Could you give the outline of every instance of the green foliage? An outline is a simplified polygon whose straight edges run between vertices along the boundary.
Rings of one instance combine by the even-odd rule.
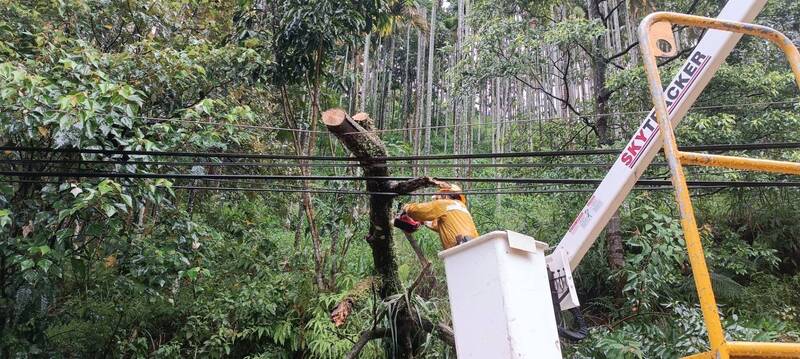
[[[419,231],[417,237],[433,268],[414,291],[379,298],[367,233],[367,200],[357,196],[323,193],[312,198],[324,259],[318,270],[300,198],[290,194],[181,190],[185,186],[226,186],[225,182],[206,180],[97,179],[62,176],[40,183],[33,178],[0,177],[0,357],[131,357],[342,358],[365,329],[380,327],[396,334],[398,309],[406,307],[431,322],[450,322],[442,262],[435,260],[440,244],[434,233]],[[279,127],[314,128],[313,109],[347,105],[341,93],[357,92],[364,35],[373,31],[376,48],[396,47],[395,57],[381,56],[377,79],[394,78],[385,90],[412,97],[413,70],[399,71],[406,56],[413,66],[415,44],[399,41],[403,21],[426,32],[418,7],[431,7],[411,1],[102,1],[0,1],[0,145],[61,149],[152,150],[295,153],[295,141],[307,141],[313,151],[346,155],[330,138],[268,129]],[[675,357],[706,350],[705,334],[672,192],[635,192],[620,208],[626,262],[612,271],[602,236],[576,273],[579,295],[593,331],[589,340],[564,347],[571,358],[634,358]],[[713,284],[728,333],[735,340],[798,341],[800,250],[797,190],[702,190],[693,192]],[[471,27],[460,61],[444,62],[455,49],[456,9],[442,6],[434,56],[446,83],[438,82],[434,101],[439,113],[450,113],[443,93],[468,99],[491,81],[520,81],[528,89],[551,87],[549,48],[567,54],[557,61],[584,63],[595,42],[607,33],[600,20],[587,20],[583,2],[526,1],[474,1],[467,17]],[[794,83],[781,58],[758,42],[749,41],[728,59],[678,130],[681,144],[797,141],[800,120]],[[542,193],[517,196],[470,196],[470,209],[481,232],[510,228],[555,245],[586,201],[586,193]],[[161,160],[218,162],[223,160],[126,155],[20,152],[0,153],[4,171],[272,174],[301,173],[299,168],[140,164],[134,162]],[[498,143],[508,151],[594,147],[598,140],[569,120],[533,120],[528,112],[508,113],[506,133],[493,144],[487,117],[471,129],[474,152],[490,152]],[[625,113],[614,118],[617,146],[639,122],[650,101],[642,68],[609,66],[610,110]],[[539,162],[549,167],[471,168],[470,177],[598,178],[612,157],[589,158],[503,159],[508,164]],[[399,279],[406,289],[416,280],[420,270],[415,254],[404,240],[396,243]],[[769,3],[762,19],[796,35],[795,3]],[[452,349],[431,333],[419,332],[419,358],[455,357]],[[693,179],[754,180],[777,179],[773,175],[689,170]],[[391,155],[411,155],[413,139],[399,132],[381,133]],[[367,344],[361,358],[389,357],[397,342],[392,335]],[[330,319],[331,310],[345,299],[354,299],[347,322],[337,327]],[[746,155],[798,161],[799,151],[759,151]],[[445,128],[434,135],[432,148],[443,150],[453,142]],[[354,190],[361,186],[346,181],[326,181],[327,188]],[[352,174],[355,169],[321,168],[315,174]],[[453,168],[430,168],[430,176],[452,176]],[[413,111],[391,95],[385,106]],[[661,68],[665,79],[679,69],[676,61]],[[80,160],[117,161],[111,165],[73,164]],[[315,270],[324,271],[325,289],[314,281]],[[663,178],[664,167],[655,167],[645,176]],[[636,1],[624,5],[646,13],[646,4]],[[689,0],[659,4],[684,9]],[[563,12],[559,21],[550,21],[556,4]],[[236,182],[239,187],[268,186],[257,182]],[[698,11],[715,12],[715,4],[700,5]],[[40,160],[24,166],[4,160]],[[412,171],[397,167],[392,175],[410,175]],[[594,98],[573,105],[591,109]],[[521,105],[522,98],[511,98],[510,107]],[[445,115],[434,124],[449,124]],[[563,166],[584,161],[585,167]]]
[[[681,303],[668,303],[663,306],[666,312],[643,313],[639,316],[632,316],[603,327],[596,327],[587,340],[569,348],[568,351],[576,358],[624,358],[679,357],[708,350],[705,338],[707,336],[699,307],[686,305]],[[780,337],[786,338],[798,335],[781,322],[771,319],[747,320],[734,314],[724,320],[725,331],[730,336],[729,340],[746,341],[773,341]]]
[[[662,297],[683,280],[680,270],[687,260],[685,252],[685,245],[683,241],[683,234],[678,219],[659,213],[655,208],[646,205],[631,211],[632,217],[636,219],[634,223],[641,223],[641,227],[637,227],[627,241],[628,251],[625,266],[621,272],[615,275],[624,276],[625,284],[623,291],[627,299],[626,305],[636,311],[647,311],[651,310],[663,301]]]

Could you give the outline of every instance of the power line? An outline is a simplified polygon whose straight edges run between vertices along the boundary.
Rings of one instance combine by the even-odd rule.
[[[277,188],[269,187],[259,187],[263,183],[245,181],[229,180],[212,179],[208,181],[223,182],[230,185],[241,186],[257,186],[255,187],[208,186],[200,186],[174,185],[168,188],[207,190],[220,189],[239,189],[243,191],[253,190],[260,191],[270,191]],[[379,195],[398,195],[398,193],[392,192],[379,192],[360,190],[350,190],[333,188],[315,187],[284,186],[276,190],[285,191],[283,190],[321,191],[320,193],[370,194]],[[540,190],[540,185],[519,185],[515,186],[494,187],[491,191],[502,190],[513,190],[517,191],[529,189],[535,189]],[[56,181],[21,179],[16,180],[4,180],[0,182],[17,183],[59,184],[64,182]],[[488,191],[479,189],[459,192],[448,192],[455,194],[476,194]],[[571,188],[564,191],[587,192],[592,192],[593,188]],[[420,193],[418,192],[413,195],[429,195],[438,194],[435,192],[426,192]],[[130,187],[132,184],[121,183],[122,186]],[[413,194],[401,194],[404,195],[411,195]]]
[[[67,148],[61,149],[52,148],[30,147],[0,146],[0,151],[28,152],[69,153],[141,156],[199,157],[238,158],[282,160],[335,161],[359,161],[363,160],[372,162],[393,161],[468,159],[535,157],[584,156],[593,155],[606,155],[617,154],[623,151],[622,149],[601,149],[521,152],[434,155],[373,157],[366,159],[361,159],[354,157],[293,155],[270,154],[208,152],[162,151],[134,150],[84,149]],[[800,148],[800,142],[780,142],[782,143],[750,144],[721,144],[686,146],[680,147],[681,151],[727,151],[750,150],[785,149],[795,149]]]
[[[389,192],[377,192],[361,191],[326,189],[297,189],[293,188],[289,189],[283,188],[279,189],[271,188],[222,187],[202,186],[173,186],[172,188],[191,190],[228,191],[247,192],[308,193],[331,194],[377,195],[396,196],[399,194]],[[519,190],[485,190],[454,192],[451,194],[478,195],[517,194],[544,194],[567,193],[589,193],[595,191],[592,189],[552,189],[530,190],[521,189]],[[435,192],[417,193],[402,194],[399,196],[428,196],[438,194]],[[671,189],[671,186],[666,188],[655,188],[655,190]],[[650,189],[640,188],[637,190],[652,190]],[[703,188],[716,188],[714,187],[700,187]]]
[[[236,180],[245,179],[271,181],[405,181],[412,179],[412,177],[382,177],[360,176],[313,176],[239,174],[177,174],[98,172],[47,172],[25,171],[1,171],[0,176],[39,178],[46,177],[99,178],[178,179],[225,179]],[[602,179],[524,178],[486,178],[464,177],[436,177],[440,180],[451,182],[498,183],[554,184],[576,185],[574,184],[593,185],[600,183]],[[745,187],[795,187],[800,186],[800,182],[793,182],[771,181],[766,182],[752,181],[687,181],[688,185],[703,186]],[[652,180],[646,179],[636,182],[640,185],[651,185],[668,186],[672,182],[665,180]]]
[[[377,192],[323,188],[275,188],[253,187],[224,187],[202,186],[169,186],[171,187],[160,187],[164,189],[217,191],[228,192],[257,192],[280,193],[305,193],[328,194],[366,195],[403,196],[428,196],[438,194],[434,192],[399,194],[391,192]],[[521,195],[530,194],[586,193],[594,192],[594,189],[589,188],[567,189],[523,189],[512,190],[477,190],[457,192],[451,194],[480,195],[517,194]],[[633,190],[638,191],[662,191],[673,190],[673,187],[667,186],[661,186],[657,187],[634,187]],[[689,186],[693,190],[725,189],[736,188],[728,186]],[[27,183],[58,184],[61,182],[51,181],[12,180],[6,182],[17,183]],[[123,184],[126,188],[132,186]]]
[[[250,167],[273,168],[296,167],[331,168],[354,167],[362,167],[363,165],[356,163],[274,163],[252,162],[197,162],[175,161],[141,161],[135,160],[127,161],[114,159],[108,160],[67,160],[58,159],[6,160],[0,159],[4,163],[21,165],[32,164],[43,164],[54,163],[58,164],[99,165],[143,165],[166,166],[197,166],[220,167]],[[473,163],[468,166],[474,168],[533,167],[610,167],[614,163],[493,163]],[[466,164],[440,163],[394,163],[390,164],[380,164],[370,165],[374,167],[409,168],[464,168]],[[650,165],[666,166],[666,163],[654,163]]]
[[[159,161],[128,161],[106,160],[58,160],[54,159],[42,160],[1,160],[0,161],[11,165],[44,164],[50,163],[59,164],[69,164],[86,165],[90,164],[109,165],[133,165],[180,166],[238,167],[275,168],[348,168],[360,167],[363,165],[348,163],[272,163],[250,162],[181,162]],[[477,163],[469,164],[469,168],[594,168],[609,169],[614,163]],[[375,167],[408,168],[464,168],[465,164],[421,163],[393,163],[373,165]],[[711,167],[686,167],[687,171],[697,170],[697,174],[712,174],[716,175],[741,172],[741,170],[719,171],[710,172]],[[62,171],[73,170],[81,170],[63,166],[53,166],[50,168]],[[667,166],[667,163],[657,162],[650,164],[650,167],[660,167]]]

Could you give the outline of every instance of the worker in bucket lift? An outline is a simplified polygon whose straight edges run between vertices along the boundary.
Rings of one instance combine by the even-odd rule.
[[[466,206],[466,197],[459,186],[442,182],[438,192],[431,201],[422,203],[410,203],[402,207],[403,212],[412,219],[423,223],[429,228],[438,233],[444,249],[448,249],[479,236],[471,215]]]

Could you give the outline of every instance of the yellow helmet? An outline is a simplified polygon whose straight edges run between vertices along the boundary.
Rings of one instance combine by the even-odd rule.
[[[455,184],[448,184],[444,186],[440,186],[439,191],[439,193],[446,195],[450,192],[461,192],[463,191],[461,187]],[[458,194],[459,199],[462,203],[466,204],[467,202],[466,196],[463,194]]]

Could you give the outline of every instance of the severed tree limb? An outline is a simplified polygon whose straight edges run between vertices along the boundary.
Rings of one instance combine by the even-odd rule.
[[[387,337],[390,333],[389,329],[381,328],[374,328],[365,331],[361,333],[358,340],[344,358],[349,359],[354,359],[359,357],[360,353],[370,340]]]
[[[335,327],[338,327],[344,325],[352,311],[352,307],[356,302],[365,297],[369,290],[376,282],[376,277],[368,277],[363,279],[354,285],[353,288],[348,291],[344,297],[333,309],[330,314],[331,319]]]
[[[389,190],[400,195],[405,194],[411,193],[419,189],[427,187],[438,186],[446,186],[448,183],[436,179],[431,177],[426,176],[400,182],[392,182]]]
[[[377,161],[372,159],[374,157],[387,157],[387,152],[383,143],[374,133],[370,132],[357,121],[343,110],[338,108],[333,108],[322,113],[322,121],[327,127],[329,131],[333,133],[354,156],[359,159],[362,164],[366,166],[385,161],[381,160]],[[361,123],[367,123],[368,121],[362,119]]]
[[[428,273],[431,265],[428,261],[423,265],[422,269],[412,284],[407,290],[407,296],[410,298],[413,292],[416,288],[421,282],[422,278]]]
[[[435,324],[426,318],[422,318],[421,323],[422,327],[425,331],[429,333],[434,334],[441,340],[455,349],[455,344],[454,333],[453,329],[441,322]]]

